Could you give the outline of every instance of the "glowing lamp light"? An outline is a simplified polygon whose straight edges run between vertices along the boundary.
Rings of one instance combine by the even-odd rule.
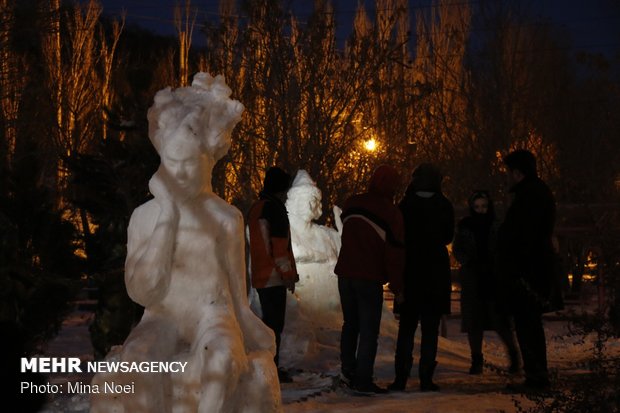
[[[377,141],[373,138],[370,139],[364,142],[364,145],[365,149],[371,152],[377,150],[377,145],[378,147]]]

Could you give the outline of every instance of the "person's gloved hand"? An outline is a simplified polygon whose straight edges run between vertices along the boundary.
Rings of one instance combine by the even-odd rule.
[[[295,291],[295,280],[289,279],[291,280],[286,280],[285,278],[284,283],[284,284],[288,290],[292,293],[296,292]]]

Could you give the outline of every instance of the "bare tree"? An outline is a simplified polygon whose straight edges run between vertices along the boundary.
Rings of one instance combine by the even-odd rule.
[[[174,13],[174,23],[177,31],[179,44],[178,58],[179,66],[179,86],[188,86],[189,64],[189,52],[191,47],[193,32],[197,15],[197,10],[192,11],[191,4],[191,0],[185,0],[185,2],[182,11],[179,3],[175,6]]]
[[[11,43],[14,30],[14,2],[7,0],[0,0],[0,107],[2,112],[3,130],[5,139],[3,148],[6,152],[6,163],[10,167],[15,153],[17,137],[17,124],[21,99],[22,95],[22,90],[27,80],[27,73],[25,60],[16,53],[13,48]]]
[[[355,30],[344,51],[339,49],[336,40],[336,24],[331,1],[317,1],[307,21],[301,23],[281,8],[279,1],[263,2],[247,1],[248,24],[239,30],[230,1],[222,3],[222,26],[211,32],[210,53],[205,64],[218,73],[221,67],[246,108],[246,117],[237,130],[225,179],[229,182],[252,182],[251,186],[234,185],[226,197],[238,200],[251,200],[259,187],[265,168],[274,164],[284,166],[292,172],[299,168],[307,169],[323,190],[326,205],[341,202],[346,195],[358,190],[373,167],[391,153],[385,141],[380,150],[372,153],[363,148],[363,142],[380,133],[378,119],[383,119],[383,125],[388,125],[387,118],[393,115],[395,106],[390,107],[390,113],[380,117],[373,108],[378,102],[372,97],[379,85],[393,93],[400,87],[387,85],[392,80],[380,72],[387,67],[391,69],[402,64],[389,62],[406,58],[403,52],[407,28],[400,20],[398,40],[385,28],[389,34],[383,47],[372,47],[378,30],[368,19],[364,29],[365,11],[360,6]],[[394,6],[391,19],[403,14],[402,9]]]
[[[42,44],[47,72],[47,86],[50,93],[50,102],[55,114],[54,122],[50,134],[51,140],[58,153],[57,188],[61,195],[68,187],[69,172],[65,163],[80,154],[92,149],[98,137],[106,137],[105,110],[111,96],[110,83],[114,53],[121,31],[121,25],[113,25],[112,40],[109,45],[99,22],[102,9],[98,1],[92,0],[83,5],[76,4],[61,12],[59,0],[50,0],[48,12],[48,27],[44,30]],[[88,217],[82,209],[77,217],[69,218],[75,222],[80,222],[83,234],[88,235],[91,230]],[[64,203],[62,195],[59,203]]]
[[[464,121],[467,104],[463,89],[463,85],[466,74],[465,58],[469,40],[471,21],[471,12],[469,4],[453,0],[437,0],[429,10],[423,9],[417,13],[416,35],[417,39],[414,67],[414,82],[422,98],[416,102],[416,110],[411,143],[415,145],[417,163],[421,160],[433,161],[440,165],[449,179],[453,174],[451,167],[455,161],[463,160],[462,153],[467,147],[464,142],[467,137]],[[448,193],[453,191],[450,179],[447,184]]]
[[[46,61],[48,86],[51,92],[51,101],[56,113],[56,124],[53,130],[52,139],[61,156],[70,157],[87,148],[93,139],[100,113],[100,104],[97,87],[100,83],[96,71],[96,29],[101,11],[101,6],[95,1],[88,2],[83,8],[77,5],[61,14],[59,0],[51,0],[49,14],[49,30],[44,33],[43,51]],[[61,19],[63,15],[67,26],[67,39],[61,39]],[[63,46],[70,52],[63,55]]]
[[[103,26],[99,27],[99,37],[101,44],[100,48],[101,68],[101,89],[102,127],[102,136],[104,140],[107,138],[108,130],[108,112],[114,99],[114,90],[112,86],[113,72],[116,63],[115,56],[116,51],[121,34],[124,27],[125,19],[125,15],[123,15],[120,21],[113,21],[112,26],[111,39],[107,39]]]
[[[468,171],[461,167],[460,174],[470,185],[482,183],[500,193],[506,188],[502,175],[502,156],[514,148],[528,148],[538,155],[543,176],[548,179],[557,174],[557,150],[555,132],[558,126],[551,123],[562,106],[557,104],[566,96],[562,90],[569,83],[566,78],[567,59],[561,55],[560,48],[546,25],[539,22],[533,23],[528,17],[526,11],[513,6],[488,2],[482,2],[479,14],[485,36],[477,39],[483,46],[477,55],[472,56],[472,64],[466,86],[469,101],[467,115],[468,137],[466,155],[472,168]],[[477,176],[471,171],[488,171]]]

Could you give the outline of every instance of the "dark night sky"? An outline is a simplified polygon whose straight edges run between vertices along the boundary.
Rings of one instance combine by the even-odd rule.
[[[611,54],[620,49],[620,3],[616,0],[519,0],[524,2],[534,16],[548,17],[553,24],[566,28],[572,39],[572,48],[576,51],[585,50],[607,54]],[[119,15],[122,9],[126,11],[128,24],[135,24],[159,33],[173,35],[175,31],[173,24],[173,8],[178,3],[184,3],[184,0],[101,0],[106,15]],[[339,31],[338,38],[339,42],[343,41],[349,31],[356,6],[360,0],[333,0]],[[195,32],[195,44],[200,44],[202,40],[198,29],[205,20],[216,20],[219,0],[191,0],[191,5],[199,10]],[[302,22],[312,6],[313,0],[289,0]],[[428,7],[432,0],[409,0],[411,10]],[[374,7],[374,0],[365,0],[371,14]],[[469,1],[473,5],[481,0],[462,0],[461,3]]]

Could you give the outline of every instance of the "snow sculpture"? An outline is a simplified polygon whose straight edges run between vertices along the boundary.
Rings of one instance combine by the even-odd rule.
[[[296,287],[296,293],[300,300],[300,308],[310,318],[323,318],[326,312],[337,312],[335,322],[341,324],[341,318],[337,279],[333,271],[339,253],[341,242],[339,232],[334,229],[314,222],[322,213],[321,201],[323,196],[316,184],[305,170],[299,170],[296,175],[287,195],[286,207],[289,214],[293,251],[300,279]]]
[[[280,364],[293,369],[318,369],[322,371],[331,371],[338,362],[338,347],[342,317],[336,276],[333,271],[340,247],[340,233],[334,229],[313,222],[321,216],[321,191],[305,170],[298,170],[287,196],[286,206],[289,216],[293,251],[300,280],[296,285],[294,300],[287,300],[286,320],[282,338]]]
[[[243,221],[242,213],[211,192],[211,174],[214,164],[229,150],[231,131],[241,118],[243,104],[229,98],[231,93],[222,76],[212,77],[206,73],[197,73],[191,86],[172,90],[168,88],[158,92],[148,114],[150,139],[161,157],[161,165],[150,181],[149,188],[154,198],[134,210],[129,224],[125,282],[130,297],[145,307],[144,315],[122,346],[117,347],[108,355],[107,359],[131,362],[186,362],[184,371],[175,373],[98,373],[92,381],[103,389],[105,383],[131,384],[133,392],[126,394],[92,394],[91,412],[157,413],[162,412],[270,412],[282,412],[280,389],[274,362],[275,342],[273,334],[251,310],[246,296]]]

